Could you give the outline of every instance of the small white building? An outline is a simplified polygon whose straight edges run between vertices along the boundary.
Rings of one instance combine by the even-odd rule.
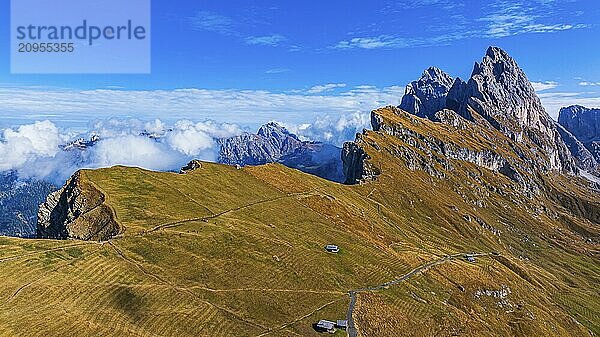
[[[335,333],[336,329],[335,327],[335,323],[331,321],[325,320],[320,320],[317,324],[316,326],[317,330],[324,332],[333,333]]]
[[[333,253],[338,253],[340,250],[338,246],[336,245],[328,244],[330,245],[326,245],[325,248],[328,252]]]

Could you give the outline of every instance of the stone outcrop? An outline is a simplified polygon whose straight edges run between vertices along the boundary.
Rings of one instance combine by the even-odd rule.
[[[422,75],[418,81],[414,81],[407,86],[405,90],[405,94],[402,99],[400,108],[417,116],[422,117],[433,118],[436,112],[446,108],[446,98],[450,89],[453,84],[453,79],[446,73],[435,67],[429,67]]]
[[[379,170],[372,166],[372,165],[369,161],[369,157],[361,146],[357,145],[360,141],[361,135],[359,134],[356,142],[346,142],[343,147],[342,152],[342,156],[344,175],[346,177],[345,184],[355,184],[375,179],[380,174]]]
[[[38,215],[37,238],[90,240],[101,241],[107,240],[122,232],[122,228],[115,219],[114,213],[110,207],[105,204],[105,195],[90,183],[82,181],[80,170],[70,178],[63,188],[49,195],[44,203],[40,206]]]
[[[181,168],[179,174],[186,174],[194,171],[198,169],[202,168],[202,162],[198,160],[192,160],[185,166]]]
[[[470,127],[469,121],[464,118],[454,111],[448,109],[444,109],[435,113],[433,120],[444,124],[449,125],[457,129],[464,130]]]
[[[562,139],[565,143],[573,156],[576,160],[578,167],[586,171],[595,175],[600,174],[600,169],[598,161],[586,146],[580,141],[570,132],[565,129],[562,125],[558,124],[557,128]]]

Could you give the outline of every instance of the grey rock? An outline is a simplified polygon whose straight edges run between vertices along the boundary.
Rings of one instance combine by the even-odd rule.
[[[95,145],[100,141],[100,137],[97,135],[93,135],[88,141],[84,138],[80,138],[63,145],[60,147],[65,151],[73,151],[78,150],[83,151]]]
[[[73,239],[102,241],[107,240],[121,233],[122,229],[115,219],[112,209],[105,204],[105,195],[92,185],[81,181],[81,172],[78,171],[69,179],[63,188],[49,195],[44,203],[39,207],[37,229],[37,237],[48,239]]]
[[[405,94],[402,99],[400,106],[401,109],[418,116],[432,118],[436,112],[441,110],[446,107],[446,98],[454,80],[446,73],[435,67],[431,67],[424,71],[420,79],[412,82],[406,87]]]
[[[594,156],[586,146],[575,137],[572,133],[568,131],[561,125],[557,123],[557,128],[561,137],[576,160],[578,167],[592,174],[599,175],[600,169],[598,162]]]
[[[181,168],[179,173],[182,174],[186,174],[194,171],[198,169],[202,168],[202,162],[198,160],[192,160],[185,166]]]
[[[554,122],[544,109],[533,87],[520,67],[504,50],[496,47],[490,47],[481,63],[476,63],[470,79],[466,84],[457,80],[448,93],[447,107],[454,110],[467,119],[473,120],[472,111],[482,116],[494,127],[515,141],[522,142],[526,138],[543,151],[547,159],[539,158],[538,163],[538,169],[544,172],[554,170],[570,173],[577,173],[577,167],[574,159],[560,135]]]
[[[433,120],[439,122],[449,125],[457,129],[464,130],[469,127],[470,122],[463,117],[459,115],[459,114],[452,110],[447,109],[443,109],[435,113]]]
[[[586,147],[594,157],[599,163],[600,165],[600,141],[593,141],[591,142],[583,145],[587,146]]]
[[[600,109],[592,109],[577,105],[564,108],[560,110],[558,122],[584,144],[600,141]]]
[[[381,116],[374,111],[371,118],[374,123],[373,127],[374,131],[385,133],[399,139],[409,146],[397,150],[396,156],[405,160],[410,170],[422,170],[437,178],[442,178],[446,175],[441,170],[451,170],[452,166],[447,159],[466,161],[502,174],[528,189],[535,189],[515,168],[516,163],[512,163],[498,154],[490,150],[476,151],[468,148],[462,147],[450,142],[445,142],[432,135],[421,134],[400,124],[390,124],[384,123]],[[435,114],[449,125],[456,124],[457,128],[466,126],[468,122],[453,111],[444,110]],[[406,113],[396,109],[395,114],[401,115]],[[436,164],[440,164],[441,169],[436,169]]]
[[[260,165],[268,163],[276,162],[283,156],[292,153],[296,150],[304,145],[297,136],[292,134],[283,127],[273,122],[265,125],[260,128],[257,134],[245,133],[239,136],[219,140],[220,150],[218,161],[220,163],[232,165]]]
[[[561,108],[559,116],[559,123],[579,141],[580,141],[594,158],[598,165],[600,165],[600,109],[591,109],[581,106],[569,106],[571,107]],[[600,171],[600,167],[596,167],[596,176]],[[582,158],[584,159],[579,159],[585,161],[587,157]]]
[[[456,78],[453,84],[448,93],[446,101],[446,108],[453,111],[458,112],[462,112],[463,117],[471,119],[471,115],[466,113],[466,103],[469,97],[467,97],[468,93],[468,84],[459,78]]]
[[[261,165],[269,163],[279,163],[286,166],[333,181],[344,182],[343,169],[341,158],[341,149],[332,145],[318,142],[302,141],[295,135],[276,123],[272,122],[261,127],[257,134],[245,133],[239,136],[218,140],[220,147],[218,162],[223,164],[244,166],[249,165]]]
[[[362,142],[362,137],[359,133],[355,142],[346,142],[343,147],[342,151],[343,173],[346,178],[345,183],[351,185],[373,180],[380,174],[379,170],[373,167],[369,160],[370,158],[359,144]]]

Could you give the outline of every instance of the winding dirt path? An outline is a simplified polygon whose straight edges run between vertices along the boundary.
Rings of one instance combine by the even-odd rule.
[[[346,318],[348,322],[348,328],[347,330],[349,337],[358,337],[358,332],[353,317],[353,313],[356,306],[357,294],[371,292],[376,292],[385,289],[403,282],[423,272],[432,267],[449,262],[468,254],[474,257],[479,257],[492,255],[489,253],[456,253],[458,254],[449,255],[444,257],[424,264],[417,267],[408,273],[398,278],[380,285],[366,288],[350,290],[349,293],[351,299],[347,313]]]

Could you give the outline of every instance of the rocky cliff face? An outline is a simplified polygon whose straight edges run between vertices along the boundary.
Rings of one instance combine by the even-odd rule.
[[[122,229],[115,219],[113,211],[105,203],[105,195],[90,183],[84,181],[81,177],[81,171],[74,174],[61,189],[49,195],[45,202],[39,208],[37,228],[37,238],[90,240],[103,241],[121,233]]]
[[[595,164],[574,139],[567,139],[569,147],[563,138],[567,136],[545,111],[531,84],[518,64],[505,51],[491,46],[480,63],[476,63],[470,79],[466,83],[459,78],[454,79],[439,69],[431,68],[425,71],[421,78],[409,85],[398,109],[388,108],[404,118],[410,120],[404,111],[416,116],[447,125],[457,130],[475,130],[486,137],[485,141],[490,143],[490,147],[484,150],[477,150],[472,146],[465,146],[439,139],[435,135],[422,133],[412,126],[408,127],[391,123],[384,123],[376,110],[372,117],[373,130],[395,136],[411,146],[416,146],[416,152],[397,154],[408,159],[408,165],[423,168],[435,177],[443,174],[433,168],[436,160],[460,160],[470,162],[500,173],[519,184],[524,191],[534,192],[540,188],[534,180],[537,174],[555,171],[568,174],[578,174],[577,164],[588,169]],[[357,150],[343,152],[352,158],[344,158],[345,170],[350,181],[361,181],[353,178],[361,175],[362,168],[354,166]],[[495,143],[504,145],[510,151],[501,153],[494,149],[501,147]],[[571,153],[581,151],[577,161]],[[496,130],[502,134],[490,134],[487,130]],[[349,144],[344,148],[353,149]]]
[[[448,94],[450,103],[446,107],[456,109],[458,113],[468,119],[473,120],[472,112],[474,112],[486,119],[491,125],[515,141],[530,141],[543,152],[546,158],[540,158],[537,168],[543,171],[562,171],[568,173],[577,173],[575,162],[559,134],[556,126],[543,107],[533,87],[520,67],[505,51],[496,47],[490,47],[481,63],[476,63],[471,77],[467,83],[462,83],[458,80]]]
[[[600,167],[598,161],[600,158],[596,158],[589,149],[570,132],[561,125],[557,123],[557,128],[561,137],[567,146],[569,150],[575,159],[578,166],[582,169],[592,174],[596,175],[600,175]]]
[[[418,81],[414,81],[407,86],[401,103],[400,108],[417,116],[422,117],[433,118],[436,112],[440,111],[446,107],[446,99],[449,91],[453,84],[453,79],[446,73],[435,67],[429,67],[422,75]]]
[[[584,154],[582,160],[586,160],[589,162],[589,156],[590,154],[599,165],[600,163],[600,109],[591,109],[580,106],[569,106],[571,107],[562,108],[559,115],[559,122],[564,128],[581,142],[589,152],[589,155],[583,151],[580,151]],[[600,168],[596,167],[599,172]]]
[[[381,172],[369,162],[369,157],[368,155],[361,146],[362,144],[361,135],[359,134],[355,142],[349,142],[345,143],[342,151],[343,171],[345,178],[345,184],[355,184],[375,179]]]
[[[475,64],[471,77],[463,88],[459,85],[453,87],[452,97],[466,97],[461,101],[460,114],[470,117],[467,107],[471,106],[479,114],[489,120],[491,124],[500,126],[516,133],[520,132],[526,128],[538,130],[544,133],[549,133],[553,128],[551,119],[544,109],[533,87],[520,67],[504,50],[496,47],[490,47],[481,62]],[[464,93],[454,92],[463,89]]]
[[[218,162],[230,165],[260,165],[268,163],[278,163],[330,180],[340,182],[344,181],[341,158],[341,149],[334,146],[317,142],[303,141],[283,127],[276,123],[272,122],[261,127],[257,134],[245,133],[239,136],[226,139],[222,139],[218,141],[221,147]]]
[[[583,143],[587,143],[596,141],[600,141],[600,109],[592,109],[581,106],[569,106],[571,107],[561,108],[559,116],[559,123],[575,136]]]

